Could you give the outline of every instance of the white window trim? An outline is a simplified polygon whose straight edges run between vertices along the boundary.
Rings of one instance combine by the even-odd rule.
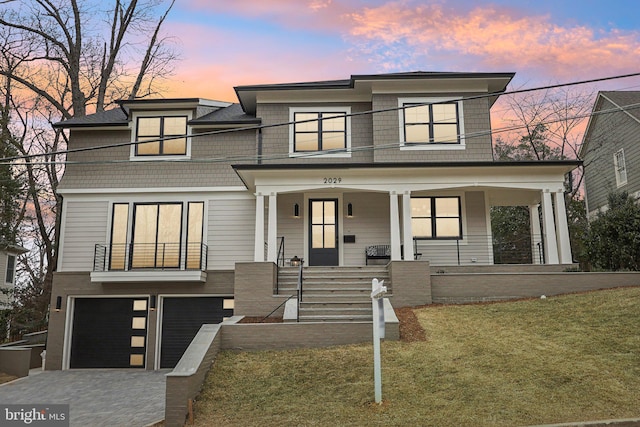
[[[131,133],[130,160],[133,161],[147,161],[170,160],[186,160],[191,159],[191,127],[187,124],[186,155],[161,155],[155,156],[151,155],[141,156],[136,156],[136,144],[137,126],[138,118],[145,117],[164,117],[187,116],[187,123],[192,120],[193,116],[193,111],[177,110],[160,110],[158,111],[148,111],[140,112],[136,111],[132,113],[130,125]]]
[[[623,148],[617,151],[613,155],[614,167],[614,171],[616,180],[617,188],[627,184],[627,174],[628,176],[626,165],[626,161]],[[618,162],[618,158],[619,154],[622,159],[624,175],[624,179],[620,174]]]
[[[10,284],[11,285],[15,284],[15,280],[17,264],[17,259],[16,255],[11,254],[7,254],[6,261],[6,269],[3,280],[4,280],[6,284]],[[12,256],[13,258],[13,269],[12,276],[10,281],[7,281],[7,277],[9,270],[9,260]]]
[[[289,122],[291,123],[289,126],[289,157],[330,158],[351,158],[351,107],[333,107],[320,106],[316,107],[289,107]],[[313,151],[297,152],[294,151],[294,121],[295,113],[299,112],[341,113],[346,114],[346,151],[334,152],[335,153],[322,151],[312,152]]]
[[[466,149],[464,125],[464,115],[462,97],[407,97],[405,98],[398,98],[399,130],[399,134],[400,150],[412,151],[410,150],[427,151],[456,150],[462,150]],[[459,138],[460,142],[457,144],[435,144],[431,143],[419,144],[405,144],[404,104],[409,103],[429,103],[446,102],[448,101],[456,101],[458,109],[458,120]]]

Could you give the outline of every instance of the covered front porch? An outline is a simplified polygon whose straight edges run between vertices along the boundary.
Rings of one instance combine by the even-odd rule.
[[[236,171],[256,197],[254,261],[289,265],[292,259],[303,259],[306,266],[358,266],[395,261],[424,260],[433,266],[474,265],[490,265],[515,261],[524,264],[571,264],[572,260],[564,198],[564,175],[575,167],[577,162],[481,162],[420,164],[318,165],[268,165],[236,166]],[[497,242],[491,231],[490,210],[492,206],[526,206],[530,212],[529,233],[521,238],[527,243],[514,245],[509,242]]]

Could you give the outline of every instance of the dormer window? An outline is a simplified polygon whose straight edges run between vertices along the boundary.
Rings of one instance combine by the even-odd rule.
[[[132,119],[132,137],[131,160],[154,160],[161,157],[165,158],[190,157],[190,146],[189,130],[187,123],[192,118],[189,112],[172,111],[170,112],[165,111],[161,112],[134,112]]]
[[[399,103],[400,133],[400,144],[402,149],[464,149],[464,129],[462,117],[462,103],[448,98],[400,98]]]
[[[177,117],[139,117],[137,120],[137,132],[136,139],[139,143],[137,144],[136,155],[140,156],[147,155],[186,155],[186,146],[187,120],[187,116],[181,116]]]
[[[342,108],[300,107],[290,109],[290,157],[311,155],[315,156],[340,157],[349,157],[351,148],[350,127],[350,108],[346,107]]]

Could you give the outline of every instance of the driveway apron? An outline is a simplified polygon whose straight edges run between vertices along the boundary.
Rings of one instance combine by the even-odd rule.
[[[125,426],[130,427],[145,426],[164,419],[166,376],[169,370],[152,371],[140,370],[119,370],[93,369],[82,370],[46,371],[0,386],[0,404],[69,404],[70,426]]]

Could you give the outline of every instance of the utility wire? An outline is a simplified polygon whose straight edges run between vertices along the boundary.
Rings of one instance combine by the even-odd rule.
[[[457,102],[530,92],[592,83],[625,78],[640,76],[640,72],[565,83],[542,86],[538,87],[501,92],[494,92],[434,102],[414,103],[409,105],[337,115],[316,119],[297,121],[290,121],[273,124],[248,126],[244,127],[203,132],[196,134],[175,136],[142,141],[131,141],[90,147],[62,150],[9,157],[0,159],[1,164],[11,163],[16,160],[23,160],[47,156],[55,156],[65,154],[115,148],[174,139],[186,138],[194,138],[236,132],[266,129],[271,128],[318,121],[341,117],[353,117],[393,111],[397,111],[424,105],[435,105],[457,101]],[[58,164],[74,164],[70,162],[57,162],[30,162],[31,165]],[[175,162],[196,161],[192,159],[159,159],[155,162],[171,161]],[[309,157],[331,153],[332,150],[326,150],[319,153],[309,153]],[[271,160],[267,157],[254,156],[250,160]],[[503,129],[499,131],[487,131],[484,135],[507,131]],[[120,161],[101,161],[104,162],[129,162],[129,159]],[[396,143],[386,148],[397,147]],[[303,154],[296,157],[308,157]],[[515,130],[519,127],[515,127],[508,130]],[[565,120],[550,121],[549,123]],[[288,154],[282,158],[289,158]],[[345,151],[341,148],[340,153]]]

